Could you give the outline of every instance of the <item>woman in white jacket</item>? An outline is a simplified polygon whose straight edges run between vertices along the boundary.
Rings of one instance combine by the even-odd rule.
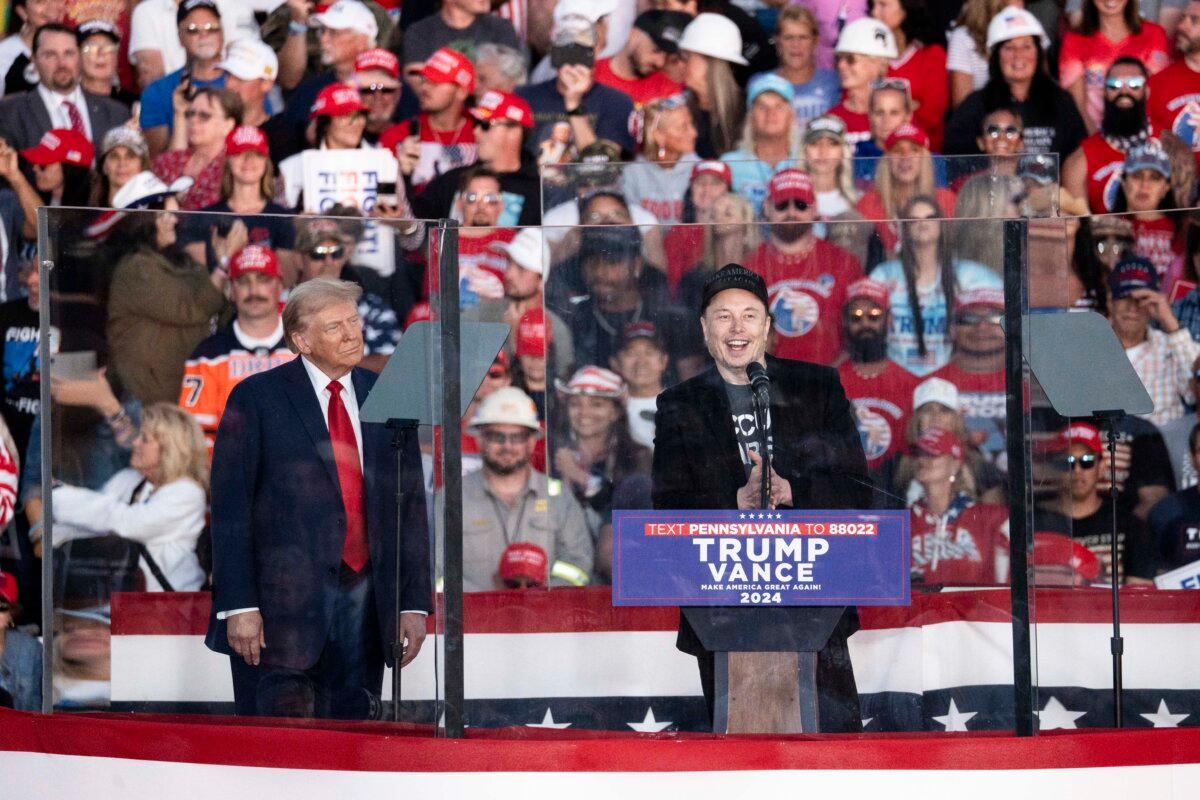
[[[98,492],[64,484],[53,489],[54,539],[56,545],[67,540],[112,534],[143,543],[175,591],[199,590],[205,577],[196,554],[196,543],[204,527],[207,502],[208,472],[207,452],[201,429],[190,414],[171,404],[157,403],[143,409],[140,431],[133,442],[129,467],[114,474]],[[164,588],[143,563],[147,591],[159,591]]]

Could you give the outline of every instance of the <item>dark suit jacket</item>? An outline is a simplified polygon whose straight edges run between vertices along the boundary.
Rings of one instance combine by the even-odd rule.
[[[802,509],[869,508],[872,500],[865,459],[853,412],[835,369],[804,362],[767,357],[767,372],[771,380],[771,406],[774,470],[792,486],[793,507]],[[655,509],[736,509],[736,493],[747,481],[738,450],[728,398],[720,374],[714,367],[661,393],[657,400],[652,497]],[[682,619],[678,647],[697,656],[705,652],[690,625]]]
[[[0,136],[16,149],[20,150],[35,146],[43,135],[54,127],[50,116],[40,95],[35,89],[4,98],[0,102]],[[129,109],[117,101],[84,91],[87,109],[82,109],[88,116],[92,132],[92,137],[98,157],[103,138],[108,131],[126,122],[130,117]]]
[[[263,664],[303,670],[315,664],[325,643],[338,590],[346,521],[330,439],[318,399],[300,358],[243,380],[231,393],[217,433],[212,465],[213,610],[206,642],[210,649],[231,655],[224,621],[216,619],[217,612],[257,606],[261,611],[267,647],[262,654]],[[389,431],[383,425],[362,423],[365,510],[370,552],[370,565],[380,636],[390,665],[395,631],[396,460]],[[413,436],[404,452],[406,513],[402,528],[403,567],[400,604],[404,610],[432,611],[429,547],[420,452]],[[375,374],[357,367],[351,375],[360,409],[374,382]]]

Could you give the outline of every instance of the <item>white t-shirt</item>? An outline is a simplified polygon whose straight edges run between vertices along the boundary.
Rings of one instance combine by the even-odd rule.
[[[975,41],[965,27],[959,25],[949,32],[947,40],[947,57],[946,66],[947,70],[971,74],[973,81],[973,89],[979,90],[988,82],[989,72],[987,57],[979,52]]]
[[[842,192],[835,189],[816,193],[818,214],[821,219],[831,219],[853,209]]]
[[[144,50],[158,50],[162,55],[165,75],[185,67],[186,54],[179,39],[176,18],[178,3],[174,0],[142,0],[132,11],[128,49],[130,63],[137,64],[137,52]],[[260,33],[250,5],[238,0],[215,0],[221,19],[225,45],[246,38],[260,39]]]
[[[651,396],[643,398],[627,397],[626,402],[626,408],[629,421],[630,434],[634,441],[649,448],[653,449],[655,430],[654,417],[657,406],[657,396]]]
[[[18,34],[13,34],[0,41],[0,97],[3,97],[5,90],[5,80],[7,75],[16,59],[22,55],[31,58],[31,51]]]

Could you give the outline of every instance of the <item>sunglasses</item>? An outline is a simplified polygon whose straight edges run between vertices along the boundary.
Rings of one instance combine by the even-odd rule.
[[[386,96],[395,94],[399,91],[399,87],[379,84],[371,84],[358,89],[359,93],[364,96],[385,95]]]
[[[1003,126],[996,124],[991,124],[985,127],[985,134],[992,139],[998,139],[1002,137],[1008,140],[1013,141],[1022,136],[1022,130],[1014,125],[1009,125]]]
[[[527,442],[532,432],[526,431],[511,433],[504,433],[492,431],[485,431],[482,435],[483,440],[489,444],[497,445],[512,444],[519,445]]]
[[[844,62],[851,66],[855,64],[857,60],[857,55],[850,53],[839,53],[835,55],[835,64]]]
[[[508,129],[514,129],[522,127],[518,123],[505,120],[493,120],[485,121],[475,120],[475,127],[483,129],[485,131],[489,131],[495,128]]]
[[[883,318],[886,312],[879,308],[867,309],[859,308],[848,312],[848,316],[851,320],[860,321],[864,319],[868,319],[872,321],[877,321]]]
[[[203,122],[207,122],[211,120],[214,115],[212,112],[193,109],[187,109],[184,114],[186,120],[198,119]]]
[[[1107,78],[1105,81],[1105,88],[1110,91],[1120,91],[1127,88],[1136,91],[1144,88],[1147,81],[1145,77],[1141,76],[1132,76],[1124,78]]]
[[[1000,325],[1004,317],[1003,313],[994,313],[992,314],[964,314],[956,316],[956,324],[967,326],[983,324]]]
[[[336,260],[342,258],[345,253],[345,248],[341,245],[319,245],[310,249],[307,254],[309,258],[315,261],[320,261],[330,258]]]
[[[908,94],[910,91],[911,85],[908,80],[901,78],[884,78],[875,80],[870,83],[871,91],[882,90],[888,90],[899,91]]]
[[[788,199],[773,203],[774,209],[778,212],[786,211],[790,206],[800,211],[806,211],[810,207],[809,203],[803,200],[795,199]]]
[[[6,613],[11,611],[12,607],[9,603],[0,602],[0,613]]]
[[[498,193],[484,193],[471,191],[464,194],[464,200],[468,203],[474,203],[481,202],[489,205],[493,205],[502,202],[502,196]]]
[[[1075,455],[1067,456],[1066,460],[1068,468],[1073,470],[1076,466],[1083,470],[1090,470],[1096,467],[1098,460],[1098,456],[1094,454],[1084,454],[1086,455],[1074,456]]]
[[[186,34],[195,36],[196,35],[221,32],[222,28],[221,23],[213,23],[197,24],[193,23],[185,26],[184,31]]]
[[[1127,239],[1113,236],[1109,236],[1098,240],[1095,243],[1096,252],[1100,255],[1114,255],[1121,258],[1132,247],[1133,242]]]
[[[86,44],[81,49],[81,53],[86,55],[95,53],[105,55],[115,53],[118,49],[117,45],[110,43],[104,43],[102,44]]]

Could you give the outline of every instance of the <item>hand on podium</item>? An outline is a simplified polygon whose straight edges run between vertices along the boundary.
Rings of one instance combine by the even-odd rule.
[[[753,465],[749,478],[744,486],[737,491],[737,504],[739,509],[750,509],[759,507],[759,499],[762,476],[762,458],[757,452],[749,450],[748,454]],[[773,509],[782,506],[790,506],[793,501],[790,483],[783,479],[772,467],[771,472],[771,493],[769,507]]]

